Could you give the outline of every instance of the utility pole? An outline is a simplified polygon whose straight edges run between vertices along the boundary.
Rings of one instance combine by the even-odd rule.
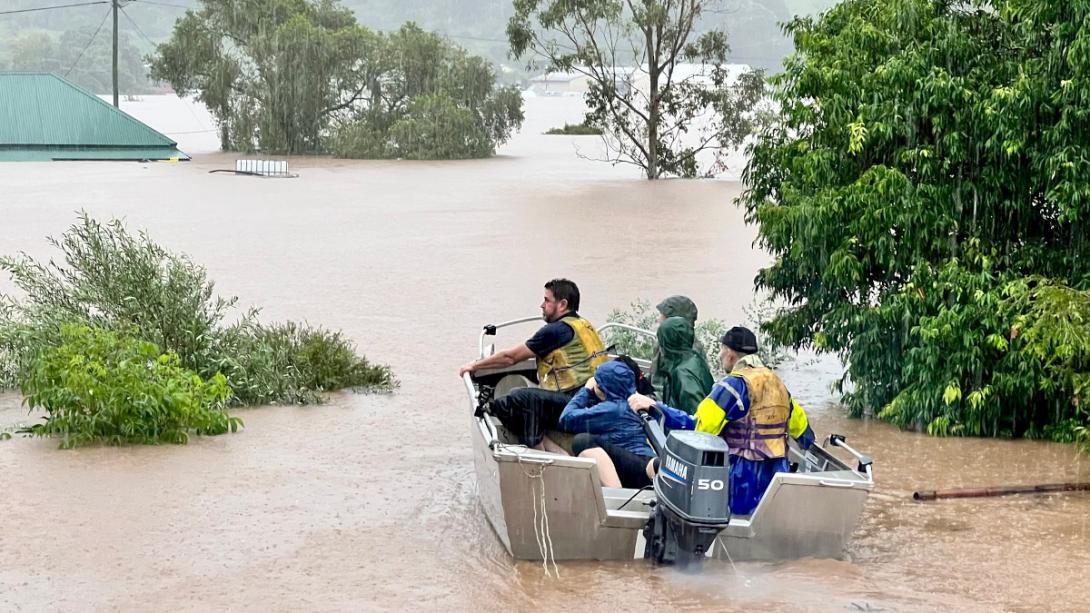
[[[113,36],[112,59],[113,104],[115,107],[119,108],[118,81],[118,0],[112,0],[113,20]]]

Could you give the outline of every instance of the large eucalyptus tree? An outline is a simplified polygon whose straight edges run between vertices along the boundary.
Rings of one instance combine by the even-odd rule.
[[[514,0],[515,13],[506,28],[513,56],[539,62],[547,70],[575,72],[589,79],[587,123],[603,130],[609,162],[634,164],[652,181],[664,175],[695,176],[700,172],[698,155],[739,145],[753,128],[753,108],[763,95],[763,75],[759,72],[731,75],[727,63],[729,49],[725,32],[714,27],[725,6],[721,0],[590,0],[578,3],[565,0]]]

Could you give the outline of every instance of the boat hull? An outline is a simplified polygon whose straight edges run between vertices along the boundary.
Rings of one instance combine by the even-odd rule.
[[[513,558],[539,561],[549,552],[554,560],[625,560],[643,556],[642,529],[647,520],[654,492],[601,487],[593,460],[561,456],[510,444],[507,433],[488,416],[472,419],[471,431],[480,500],[489,522]],[[842,558],[874,483],[869,476],[852,470],[821,447],[806,455],[791,449],[803,472],[776,474],[760,504],[750,517],[733,517],[712,548],[710,556],[735,560],[779,560],[805,557]]]

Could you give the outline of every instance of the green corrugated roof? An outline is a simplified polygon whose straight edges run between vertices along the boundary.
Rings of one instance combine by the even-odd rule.
[[[190,159],[176,149],[176,142],[86,91],[53,74],[29,73],[0,73],[0,159],[13,160],[74,159],[163,159],[174,157]]]
[[[150,147],[146,148],[130,147],[113,148],[93,147],[34,147],[6,148],[0,145],[0,162],[21,161],[107,160],[118,161],[163,160],[189,160],[188,156],[171,147]]]

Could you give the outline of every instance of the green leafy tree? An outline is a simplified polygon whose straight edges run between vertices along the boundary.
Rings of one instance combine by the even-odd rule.
[[[603,130],[608,162],[635,164],[652,180],[664,175],[697,176],[700,153],[736,146],[753,130],[753,108],[763,95],[763,74],[750,71],[733,83],[726,64],[729,50],[725,31],[712,29],[699,33],[698,27],[703,16],[721,8],[719,0],[592,0],[578,3],[565,0],[514,0],[515,13],[506,29],[514,57],[542,60],[549,69],[574,72],[586,77],[590,83],[585,97],[589,108],[587,123]],[[698,64],[698,70],[689,69],[685,64]]]
[[[333,0],[202,0],[200,10],[187,12],[176,24],[170,41],[159,46],[151,64],[152,78],[168,82],[180,93],[196,92],[220,124],[222,148],[247,151],[260,150],[281,153],[306,153],[320,151],[323,131],[328,127],[332,114],[353,104],[360,97],[371,75],[368,48],[376,43],[376,35],[359,26],[352,13]]]
[[[401,157],[437,159],[488,156],[522,123],[521,100],[516,89],[495,89],[495,74],[488,63],[409,23],[391,34],[375,33],[359,25],[351,12],[335,0],[202,0],[200,11],[190,11],[178,21],[170,41],[160,46],[152,60],[152,77],[169,82],[178,92],[195,92],[219,121],[223,149],[291,154],[329,152],[345,157]],[[454,130],[442,123],[449,120],[457,122]],[[408,122],[391,133],[400,121]]]
[[[11,69],[19,71],[62,73],[67,67],[62,66],[59,50],[52,36],[44,32],[34,31],[25,34],[10,42],[8,48]]]
[[[924,0],[847,0],[820,18],[800,18],[788,25],[797,49],[774,82],[779,118],[761,134],[745,173],[748,188],[741,199],[750,220],[760,224],[759,244],[775,256],[774,264],[760,272],[756,283],[789,306],[765,326],[780,341],[839,353],[846,362],[845,400],[855,414],[871,411],[903,427],[927,428],[934,434],[1051,436],[1063,440],[1083,431],[1090,358],[1090,274],[1085,223],[1090,197],[1090,80],[1090,32],[1080,26],[1090,18],[1090,2],[1030,0],[955,3]]]
[[[381,38],[376,50],[376,76],[368,84],[359,101],[338,125],[331,149],[337,156],[421,159],[452,159],[486,157],[493,154],[497,145],[506,141],[523,120],[521,93],[514,87],[497,87],[495,73],[487,61],[471,55],[443,38],[409,23]]]
[[[100,33],[96,38],[94,26],[85,26],[81,28],[65,31],[57,36],[44,31],[29,31],[8,43],[9,65],[12,70],[30,72],[49,72],[63,76],[75,84],[97,94],[104,94],[112,91],[111,55],[112,49],[110,38]],[[125,32],[119,36],[119,65],[118,82],[120,91],[127,94],[148,93],[154,89],[147,77],[140,53]]]

